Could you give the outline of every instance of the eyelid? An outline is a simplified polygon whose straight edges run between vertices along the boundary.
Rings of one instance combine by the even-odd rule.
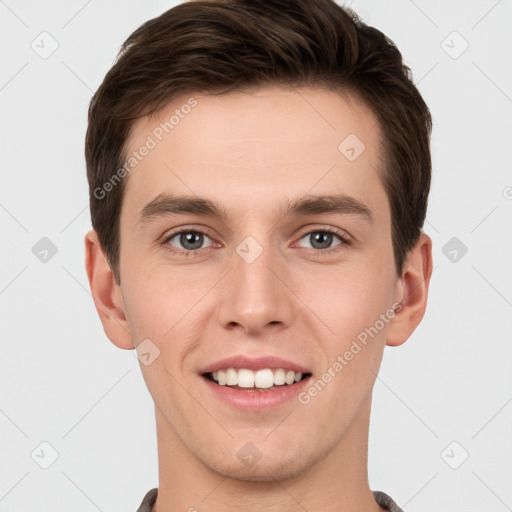
[[[162,237],[162,245],[170,245],[172,248],[171,251],[174,252],[187,255],[192,255],[197,254],[205,249],[209,249],[217,244],[218,244],[208,233],[206,228],[203,227],[199,228],[194,227],[185,225],[178,228],[173,229],[165,233]],[[187,250],[172,246],[169,244],[170,240],[183,233],[189,233],[192,232],[200,234],[209,238],[213,243],[209,246],[198,249],[192,250]]]
[[[212,238],[209,233],[209,229],[205,226],[199,225],[184,225],[169,230],[164,233],[161,238],[165,242],[172,238],[178,234],[185,232],[195,232],[203,234]]]
[[[320,227],[310,227],[304,232],[300,236],[297,241],[293,243],[292,247],[299,243],[303,238],[316,232],[325,232],[333,234],[340,239],[340,243],[325,249],[319,249],[303,247],[311,257],[320,258],[336,254],[347,249],[347,247],[353,245],[353,239],[346,231],[329,226],[322,226]]]
[[[299,237],[300,240],[306,235],[317,232],[326,232],[334,234],[339,237],[347,243],[353,242],[352,236],[344,230],[331,226],[320,225],[316,226],[309,226]]]

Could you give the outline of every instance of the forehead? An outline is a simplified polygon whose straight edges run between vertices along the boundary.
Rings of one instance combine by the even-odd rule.
[[[270,204],[309,193],[349,193],[378,208],[378,201],[386,200],[378,174],[381,163],[381,136],[377,120],[369,108],[355,97],[345,93],[307,88],[289,90],[276,87],[266,87],[250,93],[239,92],[220,95],[187,94],[175,99],[156,114],[140,119],[133,125],[125,149],[126,157],[136,158],[134,152],[139,154],[135,165],[127,178],[123,208],[128,207],[130,212],[139,212],[147,202],[164,192],[211,197],[225,205],[228,211],[231,206],[241,212],[255,206],[263,207],[262,200]]]

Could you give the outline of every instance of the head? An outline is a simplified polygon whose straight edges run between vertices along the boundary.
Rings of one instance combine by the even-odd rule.
[[[266,1],[254,0],[220,0],[183,3],[139,27],[122,46],[118,59],[91,100],[85,148],[93,230],[86,238],[88,274],[96,305],[108,337],[120,348],[131,349],[145,341],[157,357],[142,370],[155,403],[160,424],[210,468],[224,475],[244,474],[244,478],[265,479],[272,475],[295,475],[333,450],[369,412],[370,395],[385,345],[399,345],[409,337],[424,316],[431,266],[431,240],[422,232],[430,183],[430,113],[396,47],[386,36],[331,0]],[[311,374],[301,397],[278,408],[248,414],[216,401],[200,402],[207,394],[205,371],[215,360],[241,355],[290,358]],[[250,441],[263,455],[261,469],[241,466],[237,452]],[[271,436],[267,435],[287,413],[292,415]]]

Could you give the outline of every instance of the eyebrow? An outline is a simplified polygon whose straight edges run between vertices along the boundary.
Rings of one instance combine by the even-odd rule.
[[[224,223],[229,217],[224,207],[215,201],[203,197],[182,195],[160,194],[140,210],[138,223],[142,224],[157,218],[172,214],[192,214],[221,219]],[[358,199],[344,194],[328,194],[326,195],[308,195],[292,201],[288,201],[288,205],[282,216],[284,217],[305,215],[330,214],[358,215],[372,224],[375,219],[370,209]]]

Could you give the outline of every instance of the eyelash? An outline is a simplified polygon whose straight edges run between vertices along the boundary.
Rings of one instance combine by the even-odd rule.
[[[335,235],[340,239],[341,243],[333,247],[326,249],[317,249],[311,248],[313,252],[309,253],[314,257],[321,257],[327,254],[331,254],[340,250],[343,250],[343,246],[351,245],[349,238],[339,230],[332,228],[323,228],[311,230],[302,234],[298,240],[304,239],[304,237],[313,233],[330,233]],[[184,250],[178,249],[173,246],[170,246],[169,242],[178,235],[185,233],[196,233],[204,235],[210,238],[207,233],[199,229],[192,229],[182,228],[166,236],[162,243],[171,247],[172,247],[171,251],[186,257],[195,256],[199,255],[201,249],[189,250]]]

